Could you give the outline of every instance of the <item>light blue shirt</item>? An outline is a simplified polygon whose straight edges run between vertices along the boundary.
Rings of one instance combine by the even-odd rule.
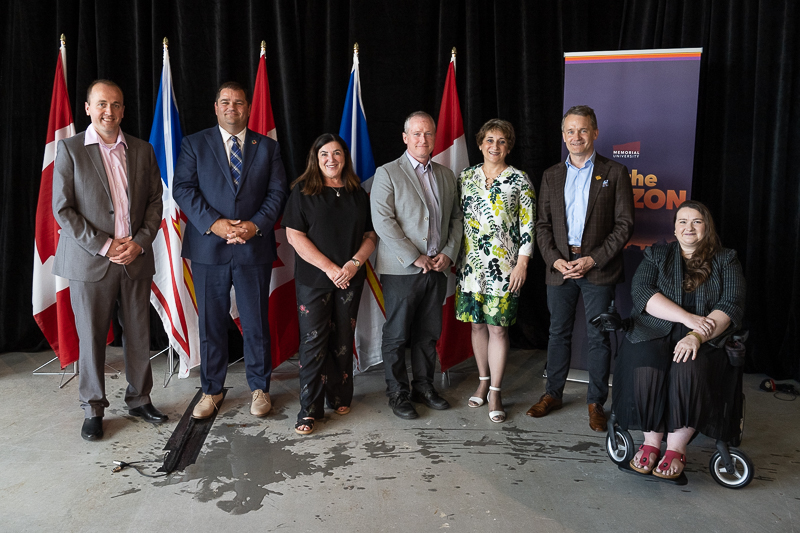
[[[441,212],[438,198],[439,194],[438,188],[433,175],[432,160],[430,157],[425,165],[418,161],[406,150],[406,156],[414,169],[424,193],[425,201],[429,215],[427,244],[426,255],[433,257],[439,253],[441,239],[439,221],[441,221]]]
[[[594,163],[596,155],[596,150],[586,162],[583,168],[578,168],[572,165],[569,154],[565,162],[567,169],[567,176],[564,191],[569,246],[581,246],[582,238],[586,217],[590,184],[593,173]]]

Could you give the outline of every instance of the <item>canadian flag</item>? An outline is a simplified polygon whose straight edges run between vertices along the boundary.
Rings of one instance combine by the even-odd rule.
[[[299,345],[299,332],[294,279],[294,251],[288,243],[280,218],[274,227],[277,246],[278,259],[273,263],[269,301],[269,316],[273,369],[297,353]],[[271,103],[265,56],[266,43],[262,41],[258,68],[248,126],[251,130],[277,140],[276,129]],[[238,312],[233,308],[231,314],[239,325]],[[234,305],[236,300],[232,298]]]
[[[453,47],[438,119],[436,141],[433,152],[433,160],[438,163],[451,169],[457,177],[469,164],[463,124],[456,84],[456,51]],[[443,308],[442,333],[436,345],[442,372],[473,356],[471,341],[471,326],[455,319],[455,265],[448,274],[447,296]]]
[[[66,54],[63,36],[57,62],[51,104],[36,217],[34,250],[32,300],[33,316],[50,345],[59,359],[62,369],[79,359],[79,342],[71,305],[68,280],[52,275],[52,267],[58,243],[60,228],[54,218],[52,210],[52,187],[54,163],[58,141],[76,135],[66,85]]]

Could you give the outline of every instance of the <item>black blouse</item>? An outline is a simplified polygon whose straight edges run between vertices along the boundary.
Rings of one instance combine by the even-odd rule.
[[[323,187],[322,193],[312,196],[301,193],[302,184],[298,184],[291,192],[283,215],[282,226],[303,232],[317,248],[320,252],[337,265],[342,266],[354,256],[360,247],[365,233],[374,231],[371,219],[369,197],[361,187],[350,193],[344,188]],[[295,251],[295,279],[301,284],[312,287],[334,289],[335,285],[322,270],[305,261]],[[367,270],[362,266],[349,283],[356,285],[363,283]]]

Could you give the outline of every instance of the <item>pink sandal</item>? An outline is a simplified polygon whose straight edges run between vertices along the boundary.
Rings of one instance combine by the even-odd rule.
[[[657,466],[663,471],[669,469],[674,459],[678,459],[685,467],[686,461],[685,455],[673,450],[667,450]],[[682,468],[681,471],[676,474],[669,475],[655,471],[653,471],[653,475],[660,478],[668,480],[673,480],[679,478],[683,472]]]
[[[649,466],[648,470],[634,465],[635,458],[630,461],[629,466],[635,471],[642,474],[652,474],[653,469],[650,458],[651,455],[655,455],[656,461],[660,453],[660,448],[643,444],[638,449],[643,452],[640,458],[639,463],[643,466]]]

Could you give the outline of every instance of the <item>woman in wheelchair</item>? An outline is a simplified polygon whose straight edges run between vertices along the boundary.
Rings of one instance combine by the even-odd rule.
[[[740,327],[744,311],[745,285],[741,266],[733,250],[722,248],[707,207],[699,202],[686,200],[674,214],[675,242],[648,247],[632,281],[632,324],[620,348],[614,371],[612,408],[622,429],[641,429],[644,434],[644,443],[629,464],[632,469],[643,474],[652,474],[665,479],[676,479],[683,473],[687,444],[696,430],[712,438],[719,438],[723,429],[722,388],[721,378],[727,361],[724,345],[728,337]],[[666,431],[666,452],[661,456],[661,444]]]

